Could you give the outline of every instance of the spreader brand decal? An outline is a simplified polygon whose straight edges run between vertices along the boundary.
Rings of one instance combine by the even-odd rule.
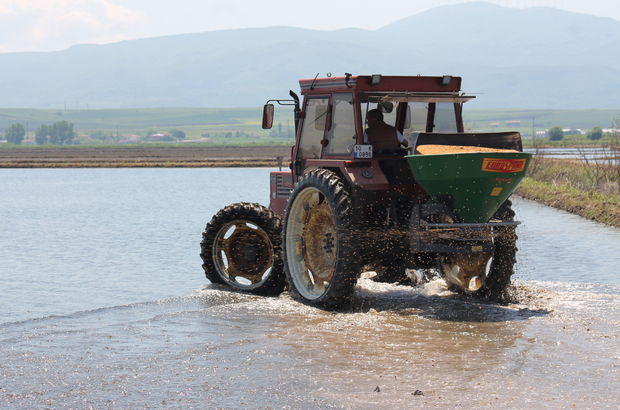
[[[489,172],[509,173],[520,172],[525,169],[526,159],[514,159],[492,158],[483,158],[482,167],[482,171]]]

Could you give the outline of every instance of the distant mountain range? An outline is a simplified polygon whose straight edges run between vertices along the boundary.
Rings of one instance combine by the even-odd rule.
[[[79,45],[60,52],[0,54],[0,107],[75,108],[196,106],[201,107],[245,107],[262,105],[269,98],[286,97],[289,89],[298,90],[298,79],[331,72],[335,75],[380,73],[394,75],[463,75],[463,90],[478,95],[470,107],[487,108],[620,108],[620,21],[546,8],[512,9],[485,3],[468,3],[438,7],[401,20],[377,30],[348,29],[332,31],[322,31],[285,27],[230,30],[152,38],[101,45]]]

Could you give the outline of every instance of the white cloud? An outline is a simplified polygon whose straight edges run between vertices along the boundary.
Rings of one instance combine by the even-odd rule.
[[[19,51],[42,51],[63,49],[77,43],[97,43],[117,41],[127,38],[135,25],[140,23],[143,18],[142,13],[114,3],[108,0],[0,0],[0,52]]]

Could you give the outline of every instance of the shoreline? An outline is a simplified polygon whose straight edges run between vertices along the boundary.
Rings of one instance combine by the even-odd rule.
[[[605,162],[588,162],[564,159],[557,159],[538,157],[533,160],[527,172],[527,176],[523,179],[515,191],[515,194],[527,199],[601,223],[615,227],[620,228],[620,169],[616,159]]]
[[[603,195],[598,195],[567,188],[536,180],[530,177],[526,177],[515,190],[514,194],[526,199],[548,206],[568,212],[596,222],[615,227],[620,229],[620,206],[607,200]]]
[[[275,160],[240,160],[212,161],[107,161],[90,161],[86,162],[64,161],[0,161],[0,169],[21,168],[19,169],[36,168],[190,168],[239,167],[243,168],[260,167],[278,167],[278,162]]]
[[[286,146],[204,147],[190,146],[178,147],[141,147],[56,147],[16,148],[8,150],[0,150],[0,168],[83,168],[162,167],[277,167],[280,160],[282,164],[290,154],[290,147]]]

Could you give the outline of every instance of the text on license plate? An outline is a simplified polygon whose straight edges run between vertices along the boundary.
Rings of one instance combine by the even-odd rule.
[[[355,158],[372,158],[373,156],[373,152],[372,145],[354,145],[354,151],[353,149],[354,157]]]

